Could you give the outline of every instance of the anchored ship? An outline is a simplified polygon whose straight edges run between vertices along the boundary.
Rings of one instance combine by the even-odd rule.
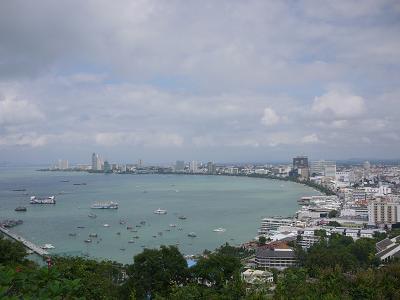
[[[56,204],[55,196],[50,196],[46,198],[40,198],[35,196],[31,196],[30,201],[31,204]]]
[[[110,201],[111,202],[98,202],[94,203],[91,207],[93,209],[118,209],[118,203]]]

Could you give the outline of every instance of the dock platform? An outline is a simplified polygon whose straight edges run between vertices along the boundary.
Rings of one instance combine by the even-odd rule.
[[[0,227],[0,231],[7,236],[15,240],[20,242],[26,247],[35,253],[43,257],[49,256],[50,255],[49,252],[46,251],[40,247],[20,236],[1,226]]]

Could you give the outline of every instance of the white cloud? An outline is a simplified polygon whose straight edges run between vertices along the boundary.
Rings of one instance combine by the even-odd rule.
[[[12,99],[7,97],[2,100],[0,99],[0,125],[16,125],[34,122],[34,121],[43,120],[44,116],[42,112],[33,104],[27,102],[29,101]]]
[[[263,115],[261,121],[262,124],[266,126],[272,126],[276,125],[281,121],[281,117],[277,115],[277,114],[272,108],[266,107],[264,110]]]
[[[39,135],[35,133],[28,133],[24,134],[20,133],[22,134],[9,134],[2,136],[0,136],[0,146],[12,147],[17,146],[37,147],[45,146],[47,143],[47,137],[44,135]]]
[[[362,114],[365,110],[365,102],[362,97],[345,92],[341,91],[329,91],[323,95],[315,98],[312,107],[313,112],[327,118],[331,118],[333,114],[333,116],[339,118],[350,118],[358,116]]]
[[[301,139],[301,143],[306,144],[315,144],[320,143],[320,139],[319,139],[317,134],[313,133],[314,134],[310,134],[302,137]]]
[[[133,145],[155,147],[155,146],[166,147],[179,147],[183,145],[184,139],[179,135],[174,133],[152,132],[128,132],[130,133],[122,132],[104,132],[95,134],[95,142],[100,145],[110,147],[124,145]]]

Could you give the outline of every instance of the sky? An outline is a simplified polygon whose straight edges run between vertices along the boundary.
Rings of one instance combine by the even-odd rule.
[[[50,163],[62,158],[72,162],[89,163],[93,151],[113,162],[136,162],[140,157],[146,163],[165,163],[183,160],[226,162],[257,162],[289,161],[294,155],[308,155],[311,159],[400,158],[400,1],[382,0],[289,1],[179,0],[164,1],[42,0],[32,1],[6,0],[0,2],[0,162]]]

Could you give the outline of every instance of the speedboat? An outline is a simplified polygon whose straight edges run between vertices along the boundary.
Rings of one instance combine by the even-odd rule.
[[[176,226],[176,224],[169,224],[170,227],[175,228]]]
[[[87,239],[83,242],[87,243],[91,243],[93,241],[91,239]]]
[[[156,210],[155,209],[154,214],[160,214],[158,215],[167,214],[167,210],[161,209],[160,208]]]
[[[88,216],[88,217],[92,218],[96,218],[97,216],[97,215],[93,213],[89,213]]]
[[[89,237],[98,237],[97,233],[91,233],[90,232]]]
[[[135,241],[131,239],[131,240],[128,241],[128,243],[135,243]]]
[[[51,244],[43,244],[45,245],[40,248],[44,249],[54,249],[55,247]]]
[[[186,220],[187,218],[187,217],[182,215],[182,216],[177,217],[181,220]]]
[[[102,226],[106,227],[110,227],[110,225],[109,224],[105,224]]]
[[[191,232],[187,235],[190,237],[197,237],[196,233],[192,232]]]
[[[224,228],[216,228],[218,229],[214,229],[213,232],[220,232],[221,233],[226,231],[226,229]]]

